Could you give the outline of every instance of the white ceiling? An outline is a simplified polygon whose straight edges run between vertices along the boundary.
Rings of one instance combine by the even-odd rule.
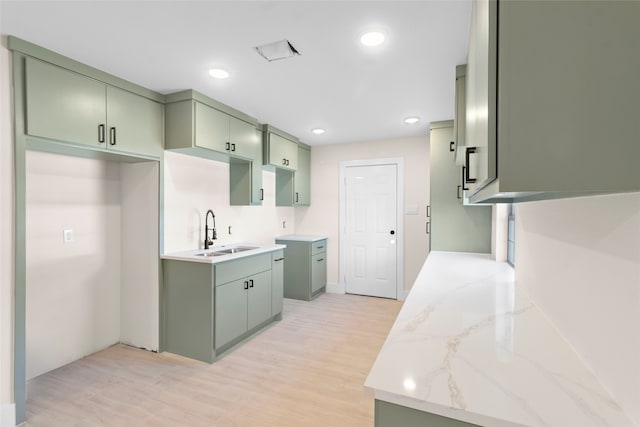
[[[470,0],[420,1],[126,1],[2,1],[0,5],[0,30],[3,35],[13,35],[164,94],[187,89],[194,89],[298,137],[310,145],[375,140],[427,134],[429,121],[453,119],[455,65],[466,62],[471,7]],[[301,56],[270,62],[259,56],[252,47],[286,38],[301,52]],[[359,43],[360,34],[371,29],[382,29],[386,34],[386,42],[378,48],[366,48]],[[212,67],[224,67],[232,73],[227,80],[215,80],[206,73]],[[403,123],[403,118],[414,115],[422,118],[416,126]],[[326,128],[326,133],[318,137],[309,131],[316,127]]]

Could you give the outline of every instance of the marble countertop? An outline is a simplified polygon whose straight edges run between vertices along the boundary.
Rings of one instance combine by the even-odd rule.
[[[161,255],[161,259],[184,261],[214,264],[228,261],[254,255],[271,252],[277,250],[286,248],[286,245],[280,244],[269,244],[271,245],[248,243],[236,243],[216,246],[212,246],[208,249],[198,249],[176,252],[169,253]],[[202,256],[198,254],[230,249],[238,247],[252,247],[252,249],[230,254],[214,256]]]
[[[289,235],[285,235],[276,237],[275,241],[276,240],[302,241],[311,242],[327,239],[327,236],[319,235],[303,235],[291,234]]]
[[[570,427],[605,426],[623,427],[633,425],[577,354],[547,318],[515,284],[513,268],[506,263],[492,261],[487,255],[439,252],[432,252],[428,257],[389,334],[365,383],[377,399],[484,426],[547,426]]]

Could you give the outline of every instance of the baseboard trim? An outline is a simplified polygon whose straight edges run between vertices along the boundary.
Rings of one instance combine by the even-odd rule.
[[[337,283],[327,283],[326,288],[326,292],[329,293],[333,293],[344,294],[345,292],[345,288],[343,284]]]
[[[16,417],[15,404],[11,403],[12,404],[4,404],[0,406],[0,427],[16,427]]]
[[[327,283],[326,288],[326,292],[329,293],[345,294],[346,290],[344,284],[340,283]],[[398,295],[397,300],[404,301],[405,301],[410,291],[411,290],[404,290]]]

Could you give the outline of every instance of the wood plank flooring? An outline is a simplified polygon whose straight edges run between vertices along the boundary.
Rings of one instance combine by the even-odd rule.
[[[74,426],[205,426],[209,427],[292,426],[373,426],[373,397],[364,390],[363,383],[402,305],[399,301],[350,295],[326,294],[309,303],[286,299],[283,319],[211,365],[167,353],[157,354],[123,345],[117,345],[50,372],[30,381],[27,386],[27,426],[65,427]]]

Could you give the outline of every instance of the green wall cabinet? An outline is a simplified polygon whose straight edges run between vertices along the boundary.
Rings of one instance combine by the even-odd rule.
[[[263,140],[263,148],[264,152],[263,159],[264,164],[277,168],[296,171],[298,163],[298,139],[269,125],[264,125],[263,128],[264,135]]]
[[[640,128],[638,124],[640,57],[638,50],[640,43],[640,2],[579,2],[478,0],[473,2],[467,73],[467,169],[471,171],[470,198],[472,202],[499,202],[522,201],[607,193],[640,192],[640,169],[637,164],[640,157]]]
[[[294,195],[293,202],[295,206],[310,206],[311,166],[311,147],[299,143],[298,148],[298,164],[294,176]]]
[[[165,336],[166,351],[211,363],[220,355],[272,322],[282,318],[283,260],[283,250],[279,249],[274,251],[213,264],[197,262],[163,259],[163,273]]]
[[[262,128],[258,126],[257,120],[195,91],[189,90],[167,95],[165,124],[166,142],[166,149],[173,151],[217,161],[230,163],[230,205],[261,205],[263,200],[262,177],[263,146],[262,139]]]
[[[286,235],[276,238],[276,243],[288,245],[284,251],[285,260],[284,271],[284,297],[289,298],[309,301],[326,291],[326,256],[327,240],[325,236]]]
[[[243,115],[243,119],[237,118],[223,111],[197,99],[192,98],[194,91],[188,91],[172,95],[166,106],[166,148],[174,150],[187,149],[196,147],[214,151],[221,154],[251,160],[255,159],[257,146],[261,147],[261,138],[255,132],[257,122],[253,119]],[[173,99],[180,96],[177,101]]]
[[[78,73],[32,58],[25,58],[26,98],[26,131],[28,135],[39,137],[111,151],[158,157],[162,155],[163,147],[163,133],[164,113],[162,104]]]
[[[293,171],[276,167],[276,206],[310,206],[310,177],[311,147],[304,144],[298,143],[298,158],[297,169]]]
[[[453,121],[431,122],[430,135],[430,205],[427,219],[431,250],[464,252],[491,253],[491,234],[492,208],[488,206],[465,206],[460,202],[463,195],[461,189],[461,167],[454,163],[450,147],[453,140]]]

